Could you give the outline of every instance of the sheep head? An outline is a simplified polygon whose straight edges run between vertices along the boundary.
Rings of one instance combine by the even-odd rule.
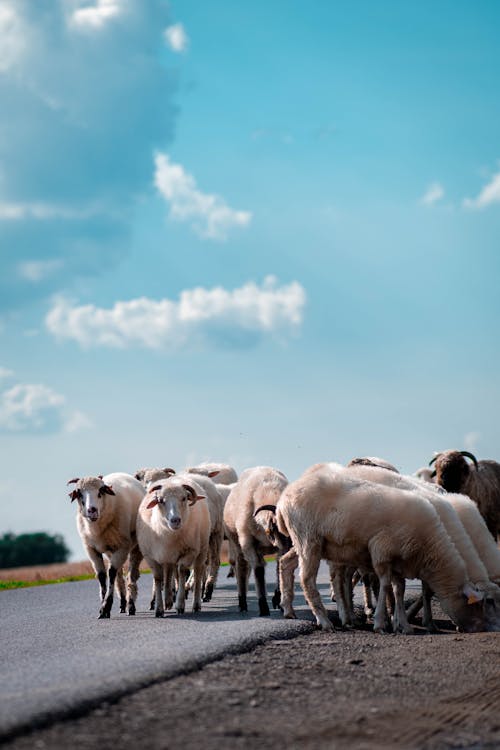
[[[71,500],[78,500],[80,513],[89,521],[94,522],[98,520],[104,509],[104,497],[107,495],[116,495],[111,485],[107,485],[100,474],[98,477],[92,477],[76,478],[69,480],[68,484],[76,484],[75,489],[69,493]]]
[[[437,454],[429,463],[429,465],[435,464],[435,471],[436,483],[442,487],[448,492],[461,492],[469,476],[471,469],[469,464],[467,463],[466,458],[470,458],[477,470],[478,466],[476,458],[470,453],[466,451],[449,450]]]

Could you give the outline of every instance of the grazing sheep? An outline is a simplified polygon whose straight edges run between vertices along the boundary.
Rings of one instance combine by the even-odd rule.
[[[380,583],[380,592],[374,618],[375,632],[384,632],[386,620],[386,592],[393,580],[396,588],[395,627],[406,632],[409,627],[402,602],[401,586],[406,577],[418,577],[426,581],[438,597],[444,611],[467,632],[476,632],[485,629],[483,595],[469,584],[464,563],[448,536],[433,506],[414,491],[396,489],[349,477],[343,468],[325,464],[324,469],[307,473],[284,490],[279,501],[276,514],[279,532],[290,535],[301,565],[301,585],[319,626],[330,630],[332,626],[315,583],[321,557],[331,560],[340,567],[355,567],[376,572]],[[405,514],[401,513],[401,502],[405,502]]]
[[[388,486],[408,490],[415,490],[433,505],[448,535],[465,563],[468,579],[475,587],[485,595],[485,615],[488,630],[500,630],[500,588],[491,581],[486,568],[477,552],[475,547],[460,518],[450,501],[453,498],[457,498],[456,502],[464,501],[473,506],[473,510],[484,525],[476,508],[469,499],[450,494],[442,494],[441,487],[410,476],[400,475],[374,466],[351,466],[345,470],[356,478],[364,479]],[[423,596],[424,612],[423,623],[429,631],[437,631],[433,621],[430,603],[432,592],[424,582],[423,587]]]
[[[439,453],[430,461],[429,465],[435,464],[435,470],[436,482],[448,492],[458,493],[469,496],[477,505],[491,534],[497,539],[500,529],[500,464],[492,460],[477,460],[474,455],[466,451],[449,450]],[[472,461],[473,465],[467,464],[466,457]]]
[[[136,541],[136,518],[139,505],[144,495],[144,487],[133,477],[125,473],[113,473],[105,476],[77,478],[71,480],[67,483],[76,485],[70,493],[71,500],[78,500],[77,528],[100,585],[101,603],[99,619],[109,618],[113,601],[113,588],[116,583],[121,599],[121,613],[128,606],[128,615],[135,615],[139,567],[142,557]],[[126,596],[122,568],[128,556],[129,561],[128,582],[128,602]],[[107,574],[103,556],[110,562]]]
[[[500,550],[497,544],[490,534],[485,522],[478,509],[477,505],[469,498],[462,495],[454,494],[448,494],[447,499],[454,508],[473,543],[480,558],[486,568],[489,579],[500,586]]]
[[[170,609],[173,605],[172,575],[177,572],[178,585],[175,606],[178,613],[183,613],[185,609],[185,593],[186,574],[192,566],[194,573],[193,613],[201,609],[201,592],[208,552],[210,532],[210,514],[202,489],[193,476],[188,483],[185,479],[174,476],[150,487],[139,508],[137,519],[137,539],[142,553],[153,573],[155,584],[156,617],[163,617],[165,608]],[[165,589],[165,602],[163,598],[163,585]]]
[[[397,473],[399,473],[397,468],[393,465],[385,460],[377,457],[359,457],[351,459],[348,463],[346,467],[359,466],[369,466],[382,468]]]
[[[229,495],[224,510],[224,522],[227,534],[237,550],[236,567],[239,607],[241,612],[247,612],[247,588],[249,565],[253,569],[258,599],[260,616],[269,616],[270,613],[266,595],[264,555],[282,551],[281,540],[273,523],[275,506],[288,481],[283,473],[271,467],[257,467],[245,470]],[[272,600],[274,606],[279,606],[279,586]]]
[[[229,485],[237,482],[238,478],[236,471],[230,465],[222,463],[210,463],[206,462],[193,467],[184,468],[184,473],[191,473],[206,476],[213,479],[216,479],[217,484]]]

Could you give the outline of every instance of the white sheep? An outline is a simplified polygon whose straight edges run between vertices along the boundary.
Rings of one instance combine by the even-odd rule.
[[[247,584],[250,565],[254,573],[260,616],[270,616],[269,607],[267,602],[265,578],[265,564],[264,555],[274,553],[281,550],[281,539],[274,524],[274,513],[266,505],[274,509],[279,498],[288,481],[283,473],[273,468],[261,466],[245,470],[230,493],[224,509],[224,522],[227,534],[237,550],[236,568],[239,608],[241,612],[247,612]],[[273,606],[279,606],[279,588],[277,587],[273,599]]]
[[[142,553],[152,570],[155,583],[156,617],[164,617],[164,608],[169,609],[173,606],[172,575],[177,572],[178,585],[175,606],[178,613],[183,613],[185,609],[185,590],[186,574],[191,567],[194,573],[193,613],[201,609],[201,593],[208,553],[210,532],[210,514],[202,489],[192,476],[188,482],[176,475],[151,486],[139,508],[137,519],[137,539]],[[165,602],[163,598],[163,584],[165,588]]]
[[[129,616],[136,613],[137,583],[142,556],[137,545],[136,532],[136,522],[138,507],[144,495],[144,489],[140,482],[127,473],[113,473],[105,476],[77,478],[71,480],[67,483],[76,485],[70,494],[71,500],[78,500],[77,526],[84,548],[91,562],[100,585],[101,603],[99,618],[109,618],[113,601],[113,588],[116,581],[121,600],[121,611],[124,612],[127,603]],[[128,602],[126,596],[122,568],[128,557],[129,561],[128,582]],[[109,566],[107,574],[103,556],[108,560]]]
[[[217,484],[225,485],[229,485],[237,482],[238,478],[237,474],[234,468],[227,464],[212,462],[205,462],[194,466],[185,468],[183,472],[206,476],[215,480]]]
[[[464,501],[473,506],[473,510],[483,524],[486,534],[487,530],[478,512],[469,499],[441,492],[443,488],[414,477],[406,476],[373,466],[350,466],[345,470],[352,476],[385,485],[406,490],[414,490],[427,499],[434,507],[447,533],[460,555],[466,567],[468,579],[474,586],[485,595],[486,619],[488,630],[498,630],[500,626],[500,588],[491,581],[486,568],[477,552],[473,543],[450,500],[456,496],[458,502]],[[424,581],[423,586],[423,598],[424,610],[423,623],[431,632],[436,629],[432,617],[430,605],[431,591]]]
[[[135,478],[142,483],[146,490],[148,490],[152,482],[167,478],[175,474],[175,470],[171,468],[165,468],[153,467],[151,468],[142,468],[136,471]]]
[[[476,505],[470,498],[458,494],[450,493],[446,497],[452,505],[459,517],[474,545],[478,554],[486,568],[489,579],[500,586],[500,550],[488,529],[485,522]]]
[[[280,533],[289,534],[301,564],[301,585],[319,626],[328,629],[333,629],[316,586],[316,578],[321,557],[331,560],[339,566],[375,570],[380,582],[380,592],[374,618],[375,632],[384,632],[386,619],[386,591],[394,580],[396,595],[395,625],[404,630],[408,626],[402,602],[402,585],[406,577],[425,579],[438,597],[444,611],[467,632],[474,632],[485,629],[483,595],[469,584],[464,563],[448,536],[433,506],[414,491],[396,489],[349,477],[343,468],[326,465],[308,473],[284,489],[278,504],[276,516]],[[401,502],[405,503],[405,513],[401,513]]]

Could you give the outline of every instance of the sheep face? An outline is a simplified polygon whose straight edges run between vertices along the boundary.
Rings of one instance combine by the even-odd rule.
[[[79,511],[84,518],[93,523],[99,520],[103,513],[106,503],[106,496],[115,494],[111,486],[106,485],[101,478],[87,477],[76,481],[76,488],[70,494],[72,501],[76,499],[79,504]]]
[[[448,492],[455,493],[459,493],[468,478],[470,470],[469,466],[463,455],[457,451],[448,451],[437,457],[435,464],[436,476],[436,482]]]
[[[187,521],[190,511],[190,507],[195,504],[198,500],[204,499],[204,496],[198,495],[195,489],[191,485],[174,482],[176,483],[156,484],[150,487],[148,494],[152,496],[147,505],[148,509],[157,509],[157,513],[161,515],[163,522],[171,532],[175,532],[180,530]]]
[[[458,627],[463,632],[481,632],[487,629],[486,625],[485,594],[469,584],[467,584],[454,595],[440,599],[440,603],[443,610]]]

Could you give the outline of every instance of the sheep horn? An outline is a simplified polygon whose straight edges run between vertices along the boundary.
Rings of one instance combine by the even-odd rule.
[[[254,517],[259,513],[262,511],[270,511],[274,513],[276,512],[277,506],[275,505],[265,505],[261,506],[255,511],[253,515]]]
[[[166,473],[168,473],[175,476],[176,472],[174,469],[166,467],[167,468],[163,468],[163,471]]]
[[[74,478],[70,480],[67,483],[67,485],[71,484],[76,483],[79,481],[79,478]]]
[[[187,490],[192,497],[192,501],[191,499],[188,504],[193,505],[197,500],[201,500],[205,498],[205,496],[201,495],[197,495],[196,490],[195,492],[194,488],[187,484],[182,484],[183,488]]]
[[[428,465],[431,466],[437,459],[441,454],[442,453],[438,453],[430,460]]]
[[[161,485],[155,485],[155,486],[150,488],[148,491],[148,493],[150,493],[161,489]]]
[[[467,451],[460,451],[460,455],[470,458],[473,462],[475,466],[476,469],[479,469],[477,460],[473,454]]]

